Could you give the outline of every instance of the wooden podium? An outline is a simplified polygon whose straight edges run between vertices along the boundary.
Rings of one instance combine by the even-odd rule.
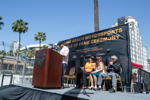
[[[61,82],[62,66],[62,61],[63,57],[58,53],[54,51],[51,49],[43,49],[45,50],[40,50],[36,52],[35,61],[35,63],[33,73],[33,79],[32,84],[34,87],[43,88],[61,88]]]

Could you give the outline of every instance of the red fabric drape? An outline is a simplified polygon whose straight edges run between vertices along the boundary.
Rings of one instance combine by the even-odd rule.
[[[145,68],[140,64],[136,64],[138,63],[131,62],[131,65],[133,65],[135,69],[136,68],[143,68],[141,69]]]

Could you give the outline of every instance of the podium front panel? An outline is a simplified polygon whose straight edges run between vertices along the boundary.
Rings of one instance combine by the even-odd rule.
[[[35,63],[33,73],[33,83],[32,81],[33,86],[41,88],[60,88],[61,86],[61,82],[62,66],[62,56],[58,53],[50,49],[46,49],[38,51],[36,53]]]

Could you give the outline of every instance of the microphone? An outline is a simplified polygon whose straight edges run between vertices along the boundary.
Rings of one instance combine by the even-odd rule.
[[[105,50],[107,51],[106,52],[108,53],[112,50],[110,48]]]

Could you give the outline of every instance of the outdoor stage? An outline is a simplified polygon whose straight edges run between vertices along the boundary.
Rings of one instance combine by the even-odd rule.
[[[33,88],[33,86],[29,86],[13,85],[8,85],[10,86],[5,86],[0,88],[0,100],[111,100],[109,99],[114,100],[149,100],[150,96],[149,94],[142,94],[124,93],[122,92],[110,93],[107,91],[98,91],[90,90],[86,89],[86,92],[89,93],[94,93],[92,94],[85,95],[81,93],[84,91],[81,89],[76,89],[72,87],[68,88],[67,87],[63,89],[43,89]],[[77,94],[72,94],[75,93]]]

